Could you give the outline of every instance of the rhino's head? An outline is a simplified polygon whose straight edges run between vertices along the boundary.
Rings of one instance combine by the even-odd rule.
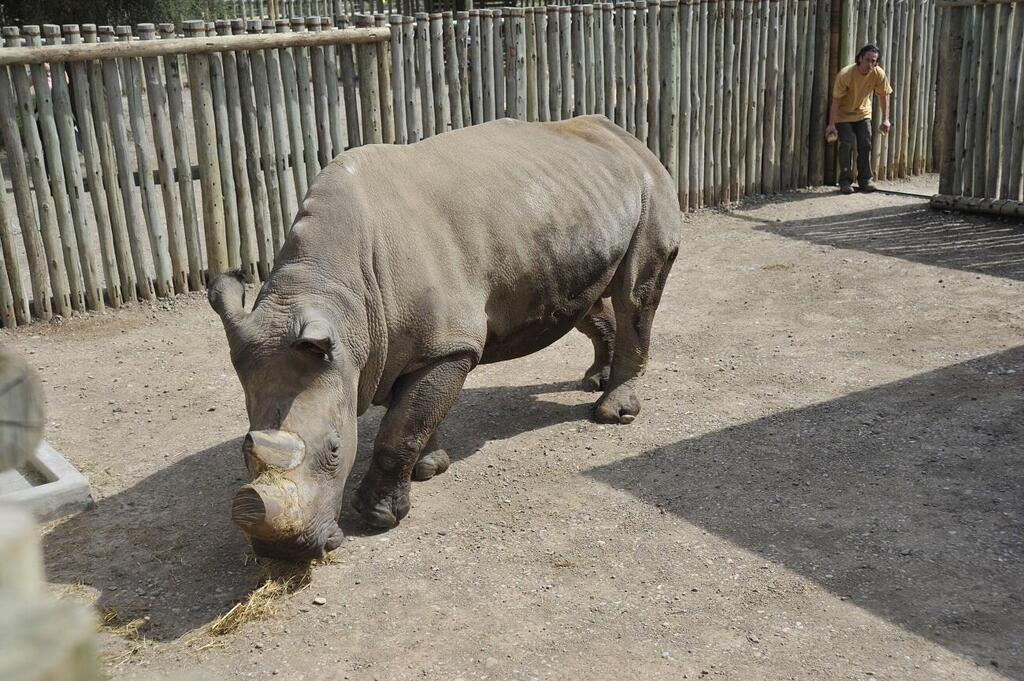
[[[338,344],[336,328],[317,310],[297,309],[268,301],[247,315],[244,310],[244,289],[239,278],[230,274],[219,277],[209,288],[209,301],[223,321],[230,347],[232,361],[245,393],[250,428],[241,447],[251,480],[238,491],[232,503],[232,519],[250,539],[257,555],[295,560],[318,558],[339,545],[343,536],[338,524],[344,486],[356,452],[355,370],[347,349]]]

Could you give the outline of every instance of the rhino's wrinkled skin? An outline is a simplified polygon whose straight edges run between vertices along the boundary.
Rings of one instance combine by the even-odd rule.
[[[245,392],[250,428],[243,449],[252,480],[234,497],[233,516],[260,554],[295,559],[316,557],[338,546],[343,486],[355,456],[357,416],[373,404],[388,405],[374,447],[372,462],[353,502],[365,520],[374,526],[393,527],[409,510],[410,478],[425,479],[448,468],[449,458],[432,436],[454,402],[468,372],[478,364],[515,358],[540,350],[576,326],[593,340],[596,359],[584,376],[584,387],[604,391],[594,408],[597,421],[630,423],[641,408],[633,380],[644,371],[654,314],[679,244],[681,220],[673,181],[655,157],[636,140],[600,116],[557,123],[531,124],[504,120],[445,134],[410,146],[368,146],[343,153],[318,175],[304,200],[280,256],[249,314],[243,310],[243,288],[236,276],[221,276],[210,286],[210,301],[224,321],[233,363]]]

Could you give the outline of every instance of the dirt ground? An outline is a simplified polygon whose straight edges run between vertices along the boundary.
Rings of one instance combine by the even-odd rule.
[[[228,516],[231,497],[245,475],[239,447],[248,423],[220,323],[200,295],[0,334],[0,342],[29,356],[46,382],[49,440],[92,480],[97,507],[47,529],[44,560],[56,594],[96,604],[109,618],[102,634],[105,670],[116,679],[147,679],[193,672],[193,678],[376,679],[1024,679],[1024,224],[929,211],[920,197],[880,194],[843,197],[820,188],[692,216],[658,317],[641,416],[631,426],[600,426],[587,420],[592,395],[576,389],[590,355],[589,341],[575,333],[530,358],[476,369],[442,432],[454,462],[448,474],[414,487],[413,510],[396,530],[369,534],[349,509],[341,523],[350,537],[328,562],[313,566],[308,584],[273,601],[274,612],[217,637],[207,627],[261,585],[262,570]],[[373,410],[360,420],[360,461],[348,485],[358,481],[381,411]],[[928,194],[935,177],[889,187]]]

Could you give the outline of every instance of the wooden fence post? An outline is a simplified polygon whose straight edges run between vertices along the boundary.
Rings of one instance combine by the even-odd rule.
[[[546,45],[548,85],[548,121],[554,121],[561,120],[562,85],[562,78],[559,21],[560,12],[558,6],[549,4],[546,8],[547,21],[546,32]]]
[[[956,156],[956,135],[958,112],[957,98],[960,87],[960,68],[963,55],[963,19],[965,10],[961,8],[946,8],[947,23],[942,42],[944,46],[939,55],[941,75],[938,82],[937,106],[940,112],[939,119],[941,123],[940,142],[940,176],[938,194],[953,194]]]
[[[648,139],[647,107],[648,93],[647,88],[648,82],[647,11],[646,0],[635,0],[634,5],[635,10],[634,21],[635,85],[634,119],[635,135],[646,146]]]
[[[268,100],[274,151],[274,164],[273,169],[276,176],[280,211],[280,222],[272,221],[274,228],[273,238],[275,255],[280,252],[285,236],[291,225],[297,210],[296,198],[295,176],[288,166],[289,158],[292,154],[288,115],[285,102],[285,92],[282,76],[281,50],[269,49],[256,53],[264,58],[256,58],[257,93],[263,88],[261,76],[265,73],[266,96]],[[270,19],[261,22],[252,29],[272,34],[276,31],[276,23]],[[261,123],[261,133],[266,131],[267,127]],[[273,182],[268,182],[268,186],[273,186]],[[265,66],[264,70],[260,69],[261,64]]]
[[[396,135],[395,128],[395,116],[392,99],[391,68],[391,62],[388,54],[389,46],[381,41],[373,45],[377,60],[378,85],[380,101],[381,129],[382,142],[386,144],[394,144]],[[382,14],[375,14],[374,19],[374,27],[387,27],[387,17]]]
[[[238,212],[238,200],[231,160],[230,136],[225,87],[224,57],[222,53],[212,53],[208,59],[215,131],[217,161],[219,165],[225,221],[225,230],[229,267],[233,269],[241,268],[240,239],[240,228]],[[215,35],[215,23],[207,22],[196,29],[200,37]]]
[[[473,119],[470,100],[469,42],[470,36],[470,20],[468,11],[461,11],[456,13],[456,38],[457,46],[455,54],[458,62],[458,72],[460,83],[462,119],[463,128],[473,124]]]
[[[604,110],[604,115],[618,124],[618,103],[617,99],[619,70],[618,47],[616,43],[616,20],[613,3],[606,2],[600,4],[602,16],[602,31]]]
[[[187,61],[200,176],[203,211],[203,225],[206,243],[207,267],[207,282],[229,269],[228,251],[219,160],[217,156],[217,140],[215,116],[213,106],[213,95],[210,80],[210,64],[206,55],[196,54],[187,56]],[[205,31],[204,21],[197,20],[186,22],[184,28],[186,37],[196,37],[200,30]]]
[[[0,322],[4,328],[15,328],[18,324],[15,307],[21,305],[21,291],[18,292],[19,300],[15,300],[15,293],[12,289],[12,279],[20,288],[20,280],[12,278],[11,273],[16,277],[20,277],[20,273],[17,263],[16,251],[13,245],[13,237],[7,215],[6,188],[3,172],[0,167],[0,187],[5,188],[0,193]]]
[[[434,115],[434,134],[440,134],[451,129],[452,125],[452,116],[447,88],[444,54],[443,14],[439,12],[429,14],[429,29],[430,51]]]
[[[677,5],[676,0],[662,0],[660,8],[659,63],[661,67],[659,124],[660,158],[672,176],[678,178],[679,115],[686,115],[687,104],[680,106],[681,98],[687,91],[682,88],[677,88],[677,70],[680,64],[678,23],[676,19]],[[686,193],[681,193],[681,208],[687,210]]]
[[[11,172],[15,190],[15,198],[22,227],[22,236],[30,262],[30,273],[37,274],[33,283],[33,313],[36,318],[47,320],[55,313],[69,317],[71,309],[70,299],[67,289],[65,265],[61,254],[53,203],[43,164],[41,143],[31,102],[27,76],[24,65],[15,65],[2,69],[0,80],[0,119],[3,119],[4,139],[8,154],[13,160]],[[20,30],[15,27],[3,27],[3,34],[8,47],[20,45]],[[32,205],[29,175],[36,195],[38,216]],[[21,135],[18,134],[17,123],[21,119]],[[45,282],[45,276],[49,276],[49,287]],[[13,94],[9,80],[13,80]]]
[[[183,293],[188,291],[188,264],[183,222],[181,216],[179,199],[174,177],[173,156],[174,152],[168,115],[168,101],[167,92],[160,74],[159,57],[142,58],[142,63],[149,105],[150,120],[153,133],[166,228],[163,232],[167,239],[167,247],[170,260],[170,280],[174,291]],[[139,40],[153,40],[155,35],[154,24],[142,23],[137,26]]]
[[[607,116],[605,97],[605,88],[604,84],[605,72],[604,35],[603,4],[599,2],[593,4],[593,33],[592,37],[593,47],[593,74],[592,80],[594,92],[594,112]],[[656,91],[660,81],[660,74],[656,74]]]
[[[197,290],[203,286],[202,239],[197,212],[192,173],[192,166],[186,129],[180,70],[180,55],[170,55],[163,58],[168,113],[176,173],[178,193],[180,201],[187,259],[187,268],[188,285],[190,290]],[[172,39],[176,37],[174,24],[164,23],[158,26],[162,39]]]
[[[66,278],[66,290],[72,309],[79,311],[84,309],[81,268],[78,256],[76,238],[63,164],[61,158],[59,137],[57,132],[51,90],[46,87],[35,87],[25,100],[29,107],[22,106],[23,124],[27,116],[32,117],[32,99],[35,99],[35,112],[36,130],[41,147],[39,159],[44,164],[38,169],[42,172],[37,177],[35,161],[32,150],[33,141],[29,141],[30,162],[41,214],[46,214],[41,202],[48,202],[57,226],[56,255],[62,259]],[[38,26],[30,25],[24,27],[26,46],[40,47],[40,30]],[[32,83],[45,83],[50,79],[41,63],[28,66]],[[39,177],[48,185],[49,199],[40,195]],[[53,257],[47,235],[44,231],[44,244]],[[17,67],[16,74],[24,73],[24,67]],[[18,89],[18,74],[14,85]]]
[[[235,57],[242,120],[234,122],[241,128],[246,157],[254,161],[245,164],[243,170],[251,194],[253,217],[252,233],[245,231],[254,242],[255,254],[249,246],[250,258],[254,258],[258,277],[265,280],[272,267],[276,250],[275,243],[276,234],[283,233],[276,155],[273,144],[274,135],[265,59],[265,55],[260,51],[239,51]],[[241,19],[233,19],[230,25],[232,35],[248,34],[246,23]],[[249,21],[248,30],[262,30],[262,20],[254,19]]]
[[[376,44],[364,44],[357,46],[357,58],[359,74],[360,99],[363,125],[362,133],[364,144],[379,144],[383,142],[381,113],[380,109],[379,78],[377,70]],[[372,18],[366,15],[358,15],[356,21],[357,27],[365,28],[372,26]]]
[[[526,107],[525,118],[529,121],[538,121],[538,59],[536,35],[535,8],[530,6],[525,8],[526,79]]]
[[[469,12],[469,26],[470,44],[468,48],[468,61],[470,92],[470,103],[472,124],[478,124],[485,121],[484,72],[487,67],[481,43],[485,40],[484,35],[485,29],[481,27],[481,10],[474,9]]]
[[[146,125],[141,92],[143,78],[138,58],[128,57],[120,60],[120,76],[128,106],[129,121],[136,153],[138,186],[142,201],[142,212],[147,230],[150,253],[155,269],[153,274],[156,296],[165,297],[174,293],[173,277],[168,248],[167,226],[163,222],[159,213],[159,201],[154,181],[155,164],[151,151],[153,144]],[[115,32],[118,42],[128,42],[131,38],[131,28],[127,26],[117,26]]]
[[[660,146],[659,140],[660,134],[659,116],[660,112],[660,86],[661,52],[659,44],[660,0],[648,0],[647,5],[648,80],[647,89],[646,112],[648,135],[648,147],[653,152],[658,153]],[[677,68],[678,75],[682,76],[682,63]],[[678,21],[680,13],[677,6],[676,16]],[[688,146],[688,142],[683,142],[680,146]],[[680,140],[685,139],[680,131]],[[686,39],[689,45],[689,35]]]
[[[417,80],[416,57],[418,46],[415,23],[412,16],[403,16],[402,21],[402,31],[403,65],[405,89],[405,113],[409,144],[423,139],[423,116],[416,113]]]
[[[13,233],[8,219],[6,190],[0,192],[0,261],[0,319],[6,329],[30,322],[28,302],[23,289]],[[6,181],[0,166],[0,187],[6,187]],[[0,88],[0,96],[4,93]]]
[[[589,114],[597,113],[596,100],[598,71],[596,70],[595,25],[593,5],[588,3],[583,6],[584,36],[583,35],[584,49],[585,79],[586,83],[585,90],[585,112]]]
[[[343,135],[342,109],[343,105],[342,90],[340,83],[339,60],[339,51],[342,45],[327,45],[324,49],[326,71],[325,76],[327,83],[328,108],[330,135],[332,151],[332,157],[342,152],[346,147]],[[334,29],[334,20],[330,17],[321,17],[321,26],[323,30],[330,31]],[[256,51],[254,55],[260,53]]]
[[[258,151],[251,152],[246,144],[243,118],[242,101],[244,95],[247,99],[251,91],[251,80],[243,95],[239,82],[239,54],[229,51],[222,54],[223,79],[229,146],[228,170],[232,173],[236,197],[238,229],[239,266],[247,282],[258,282],[260,268],[269,271],[269,261],[259,259],[260,239],[258,233],[267,231],[265,201],[257,218],[253,187],[249,172],[250,167],[257,169],[260,162]],[[216,29],[218,35],[232,35],[231,23],[226,20],[217,20]],[[265,246],[263,252],[266,257]]]
[[[359,146],[363,144],[362,135],[362,125],[360,121],[360,108],[356,83],[355,46],[347,45],[339,45],[342,83],[343,87],[348,148]],[[285,64],[282,60],[282,69]],[[407,44],[412,42],[408,39]]]
[[[587,107],[586,90],[588,83],[587,79],[584,36],[584,18],[582,5],[573,5],[570,9],[570,33],[572,60],[571,64],[573,85],[573,110],[575,115],[582,115],[589,112]]]
[[[78,160],[72,105],[65,64],[57,62],[51,65],[52,98],[56,125],[59,138],[60,153],[69,199],[79,266],[84,285],[84,303],[89,310],[104,310],[103,289],[99,281],[99,265],[96,252],[96,241],[88,223],[87,215],[83,205],[84,188]],[[63,44],[60,26],[50,24],[42,27],[49,45]],[[65,241],[65,249],[70,245]]]
[[[691,72],[688,56],[691,50],[691,1],[685,0],[682,8],[675,2],[662,2],[658,11],[659,34],[657,44],[660,53],[658,63],[661,70],[671,70],[672,80],[668,88],[661,86],[659,96],[660,101],[667,101],[666,105],[678,111],[678,115],[669,114],[668,125],[678,129],[677,134],[663,128],[656,131],[651,127],[651,135],[660,141],[663,135],[668,134],[668,147],[662,156],[663,160],[671,162],[671,144],[675,144],[678,150],[675,173],[681,210],[686,211],[690,209],[692,109],[691,104],[692,87]],[[666,113],[663,107],[656,119],[660,125]],[[674,82],[678,80],[678,94]]]
[[[508,71],[507,80],[511,80],[511,84],[507,85],[506,99],[509,107],[509,115],[520,120],[526,120],[527,94],[526,49],[525,22],[525,13],[523,8],[511,8],[506,19],[505,30],[509,48],[505,52],[508,65]]]
[[[403,17],[397,14],[391,14],[389,18],[391,33],[390,43],[392,100],[396,144],[406,144],[410,142],[406,124],[406,98],[405,71],[403,63],[404,54],[402,25]]]
[[[543,122],[551,120],[550,109],[551,94],[550,77],[550,70],[548,58],[548,21],[547,8],[542,5],[535,8],[533,13],[534,29],[534,37],[536,42],[537,62],[536,72],[537,102],[537,109],[536,120]]]
[[[84,154],[88,169],[89,187],[96,217],[107,287],[107,303],[116,309],[126,300],[135,301],[137,297],[130,250],[127,243],[127,230],[118,183],[107,114],[104,100],[105,96],[100,62],[74,62],[71,67]],[[76,45],[84,38],[87,43],[96,41],[96,25],[86,24],[78,31],[68,33],[69,42]]]
[[[1024,7],[1019,3],[1015,6],[1011,41],[1014,48],[1009,62],[1012,70],[1004,94],[1003,110],[1013,114],[1005,119],[1001,139],[1008,145],[1003,174],[1005,180],[1001,195],[1007,198],[1024,201],[1024,173],[1022,167],[1024,163],[1024,89],[1021,85],[1024,80],[1024,17]],[[1013,90],[1017,90],[1016,103],[1013,99]]]
[[[54,121],[58,138],[60,162],[66,182],[71,211],[77,259],[69,263],[69,276],[72,276],[72,267],[77,265],[84,285],[84,302],[88,309],[103,310],[103,289],[99,282],[99,263],[96,256],[96,240],[89,226],[84,204],[85,190],[76,152],[77,144],[75,134],[74,111],[69,90],[66,65],[56,61],[50,68]],[[59,26],[50,24],[42,27],[48,45],[62,45]],[[66,249],[72,246],[67,240],[63,245]],[[54,175],[54,184],[58,181]]]
[[[440,19],[437,23],[440,32],[436,41],[436,46],[432,45],[432,59],[436,54],[439,59],[437,73],[439,80],[443,82],[442,91],[446,98],[446,118],[448,129],[460,129],[463,123],[461,83],[459,72],[459,66],[457,50],[455,42],[455,32],[454,17],[452,12],[447,11],[440,14]]]
[[[304,152],[302,156],[305,163],[305,176],[307,189],[313,182],[320,169],[318,154],[315,117],[313,102],[311,62],[309,48],[293,47],[291,49],[296,71],[299,111],[299,118],[301,122],[302,142]],[[371,51],[364,55],[365,46],[359,46],[360,63],[371,58],[375,61],[372,70],[374,74],[374,86],[376,86],[376,54]],[[300,17],[293,17],[291,23],[292,33],[305,32],[305,20]],[[376,135],[372,141],[380,142],[379,102],[374,102],[371,107],[378,112]],[[361,18],[361,27],[372,26],[372,20],[365,16]],[[364,119],[364,143],[367,143],[366,121]],[[360,83],[363,93],[369,95],[365,89],[365,83]]]
[[[330,131],[329,98],[327,90],[326,63],[325,51],[323,47],[318,46],[309,48],[314,121],[317,144],[318,169],[326,166],[340,150],[335,151],[332,147]],[[319,16],[306,17],[306,30],[312,32],[321,32],[322,28]]]
[[[495,117],[500,119],[508,116],[506,100],[505,69],[503,31],[504,22],[502,10],[496,9],[492,11],[493,22],[491,28],[493,33],[493,37],[491,58],[493,59],[494,94]]]

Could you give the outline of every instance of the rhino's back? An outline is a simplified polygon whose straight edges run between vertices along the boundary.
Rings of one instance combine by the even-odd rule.
[[[319,176],[306,202],[306,210],[315,215],[334,210],[340,199],[348,203],[336,221],[363,221],[357,230],[373,241],[374,276],[380,289],[388,331],[388,362],[403,370],[465,346],[487,362],[527,354],[564,334],[606,287],[629,244],[652,188],[668,178],[654,157],[602,117],[587,117],[556,124],[526,124],[505,120],[456,131],[409,146],[372,146],[342,154]],[[328,249],[352,247],[344,242],[354,226],[341,225],[325,234]]]

